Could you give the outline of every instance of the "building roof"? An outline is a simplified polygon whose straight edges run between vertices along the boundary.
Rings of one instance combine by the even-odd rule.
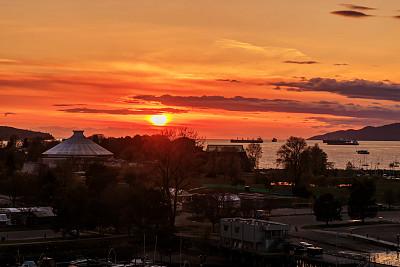
[[[241,152],[245,152],[243,145],[208,145],[206,151],[207,152],[229,152],[234,153]]]
[[[44,156],[49,157],[74,157],[78,156],[83,157],[98,157],[111,156],[114,154],[87,138],[83,135],[83,131],[72,131],[75,133],[71,137],[59,144],[43,153]]]

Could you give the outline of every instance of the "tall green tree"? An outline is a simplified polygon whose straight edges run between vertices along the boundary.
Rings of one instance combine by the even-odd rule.
[[[337,220],[341,221],[342,219],[341,213],[342,209],[342,207],[339,201],[334,199],[333,195],[329,193],[322,195],[315,201],[313,209],[317,221],[322,221],[326,223],[327,226],[329,222]]]
[[[350,197],[348,201],[348,213],[350,218],[355,219],[360,219],[364,223],[365,218],[371,218],[376,217],[377,213],[377,208],[376,201],[374,198],[376,187],[374,180],[370,178],[364,178],[362,179],[355,179],[352,184],[350,188]]]

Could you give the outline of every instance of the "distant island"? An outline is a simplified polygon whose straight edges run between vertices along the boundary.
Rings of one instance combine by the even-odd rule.
[[[400,141],[400,123],[391,124],[377,127],[369,126],[365,127],[359,130],[355,130],[353,129],[337,131],[320,135],[314,136],[307,139],[308,140],[314,140],[337,139],[352,139],[362,141]]]
[[[19,129],[11,127],[5,126],[0,126],[0,140],[3,141],[7,141],[11,138],[10,137],[14,135],[18,136],[18,139],[22,140],[26,138],[31,139],[38,138],[46,140],[54,139],[54,138],[51,134],[47,133],[40,132],[28,130]]]

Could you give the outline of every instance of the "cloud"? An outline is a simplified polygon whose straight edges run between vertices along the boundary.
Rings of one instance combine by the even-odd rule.
[[[398,16],[394,16],[395,19],[400,19],[400,15]]]
[[[341,4],[341,5],[346,7],[347,8],[357,10],[376,10],[376,8],[366,7],[367,6],[362,6],[351,4]]]
[[[368,125],[372,126],[379,125],[387,124],[393,122],[390,120],[377,119],[365,118],[353,118],[349,117],[345,118],[321,117],[310,117],[306,119],[308,119],[326,123],[332,126],[332,127],[343,126],[363,126]]]
[[[233,80],[227,79],[216,79],[216,81],[223,82],[237,83],[241,83],[242,82],[234,79]]]
[[[77,106],[81,106],[85,104],[55,104],[52,106],[59,107],[64,107]]]
[[[334,11],[330,12],[331,14],[343,16],[350,17],[358,18],[372,16],[361,12],[349,10],[344,10],[342,11]]]
[[[271,46],[259,46],[248,43],[238,41],[229,39],[220,39],[216,41],[216,44],[223,48],[227,48],[236,49],[244,51],[251,52],[257,54],[261,54],[268,57],[274,57],[272,58],[278,57],[297,58],[299,57],[303,59],[306,55],[296,49],[290,48],[279,47]]]
[[[5,118],[6,117],[9,115],[15,115],[15,113],[11,112],[7,112],[3,113]]]
[[[297,64],[317,64],[320,62],[312,61],[295,61],[287,60],[289,61],[284,61],[284,63]]]
[[[0,64],[19,64],[23,62],[23,61],[16,60],[10,59],[0,58]]]
[[[124,98],[127,103],[131,99],[134,101],[140,100],[150,102],[157,102],[164,105],[180,107],[187,107],[203,109],[220,109],[229,111],[250,112],[276,112],[297,113],[320,114],[339,116],[366,118],[375,118],[393,120],[398,120],[400,113],[400,106],[383,107],[379,105],[372,105],[366,106],[356,105],[351,103],[343,104],[333,101],[316,101],[312,102],[282,99],[245,98],[241,96],[237,96],[230,98],[222,96],[174,96],[166,94],[161,96],[149,95],[138,95]]]
[[[185,113],[189,112],[186,110],[171,108],[164,108],[154,109],[150,108],[136,109],[134,110],[126,108],[124,109],[103,109],[83,108],[73,108],[69,109],[62,109],[57,111],[61,111],[69,113],[83,113],[100,114],[121,115],[150,115],[162,113],[172,113],[177,114]]]
[[[277,86],[277,90],[284,88],[297,91],[321,91],[334,93],[352,98],[374,99],[379,100],[385,100],[400,101],[400,84],[370,81],[361,79],[346,81],[340,81],[335,79],[313,78],[305,81],[293,82],[274,82],[268,84]]]
[[[333,65],[337,66],[346,66],[349,64],[345,63],[337,63]]]

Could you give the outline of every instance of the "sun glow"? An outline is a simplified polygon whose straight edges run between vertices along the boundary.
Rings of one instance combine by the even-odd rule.
[[[151,116],[150,120],[154,125],[159,126],[163,126],[168,122],[168,118],[167,115],[154,115],[152,116]]]

